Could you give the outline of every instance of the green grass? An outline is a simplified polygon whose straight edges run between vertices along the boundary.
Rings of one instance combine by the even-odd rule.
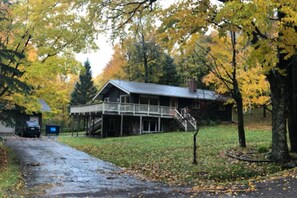
[[[194,185],[211,184],[221,182],[226,183],[234,181],[241,181],[261,175],[265,175],[279,171],[281,169],[277,165],[265,163],[250,163],[239,161],[225,157],[224,152],[231,148],[236,148],[238,144],[237,130],[235,125],[222,125],[213,127],[205,127],[201,129],[198,135],[198,165],[192,165],[192,142],[193,132],[178,132],[151,134],[135,136],[99,139],[84,137],[59,137],[60,141],[78,149],[86,152],[98,158],[111,162],[115,164],[146,176],[147,178],[177,184],[190,184]],[[247,130],[246,135],[247,147],[268,148],[271,143],[271,132],[267,130]],[[241,151],[241,148],[236,149]]]
[[[8,164],[1,170],[0,171],[0,197],[13,197],[17,195],[19,190],[23,187],[23,181],[20,172],[20,166],[18,162],[19,161],[16,161],[14,153],[3,146],[0,146],[1,148],[5,148],[3,149],[8,152]],[[3,155],[3,153],[0,154]]]

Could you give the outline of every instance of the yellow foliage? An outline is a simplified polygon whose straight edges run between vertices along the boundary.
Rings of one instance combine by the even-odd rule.
[[[214,42],[209,45],[211,55],[216,58],[216,65],[212,68],[212,72],[204,77],[203,82],[207,85],[214,85],[217,92],[222,94],[230,92],[233,88],[233,84],[232,75],[236,68],[236,79],[238,83],[243,99],[244,110],[246,110],[252,106],[256,106],[266,104],[270,101],[269,90],[269,84],[265,77],[263,67],[257,63],[252,63],[255,65],[250,65],[248,58],[251,53],[251,49],[245,45],[245,39],[239,35],[237,39],[237,54],[236,56],[237,64],[235,69],[231,63],[232,61],[232,52],[230,40],[228,37],[220,37],[214,32],[212,36]],[[209,60],[212,59],[208,56]]]
[[[120,45],[115,45],[114,48],[114,53],[111,60],[109,62],[105,67],[103,70],[103,72],[96,77],[95,82],[96,86],[101,87],[109,80],[112,79],[121,79],[125,78],[125,73],[123,70],[124,65],[125,67],[126,61],[125,56],[124,56],[122,48],[121,49]]]

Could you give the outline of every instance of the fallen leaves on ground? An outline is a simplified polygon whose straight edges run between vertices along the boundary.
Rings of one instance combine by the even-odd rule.
[[[2,147],[0,147],[0,171],[1,171],[5,170],[8,164],[8,161],[7,150],[6,150]]]
[[[239,193],[247,192],[251,192],[256,190],[255,184],[251,181],[248,181],[248,184],[244,185],[236,184],[232,183],[228,184],[224,184],[214,185],[215,184],[207,185],[200,185],[192,187],[193,188],[189,191],[193,193],[205,192],[217,194],[221,194],[236,195]]]

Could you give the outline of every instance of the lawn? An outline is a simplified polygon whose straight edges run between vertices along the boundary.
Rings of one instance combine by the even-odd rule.
[[[18,190],[20,190],[23,186],[23,181],[21,176],[19,167],[19,163],[16,161],[15,156],[12,152],[4,146],[0,145],[0,197],[14,197],[14,195],[16,195]]]
[[[268,150],[271,143],[271,131],[263,129],[258,130],[250,129],[246,130],[247,149],[238,148],[238,138],[235,124],[229,124],[210,127],[203,127],[200,131],[198,137],[198,165],[192,165],[192,143],[193,132],[174,132],[168,133],[150,134],[135,136],[111,138],[100,139],[85,137],[59,137],[59,141],[86,152],[96,157],[113,163],[121,167],[126,168],[127,172],[140,175],[152,180],[163,181],[170,184],[191,185],[201,185],[226,184],[232,182],[247,182],[248,179],[274,173],[280,170],[280,167],[272,163],[251,163],[236,160],[225,156],[225,152],[231,148],[235,149],[238,152],[248,152],[252,151],[259,154]]]

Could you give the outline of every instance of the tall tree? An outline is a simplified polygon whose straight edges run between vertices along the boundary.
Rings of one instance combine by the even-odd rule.
[[[30,88],[25,82],[20,79],[24,72],[20,67],[21,64],[25,62],[25,55],[24,51],[19,51],[14,48],[10,48],[8,40],[10,39],[10,35],[7,31],[7,29],[12,22],[11,16],[12,17],[8,2],[4,2],[0,4],[0,67],[0,97],[8,96],[15,92],[27,92]]]
[[[235,27],[241,30],[246,37],[253,43],[254,49],[253,59],[256,59],[261,64],[270,84],[273,113],[272,130],[272,160],[282,162],[288,159],[288,149],[286,135],[286,108],[287,110],[286,97],[287,93],[286,86],[286,71],[289,58],[296,54],[297,33],[294,24],[296,24],[296,0],[282,1],[277,1],[273,0],[267,1],[251,1],[247,2],[237,1],[221,1],[225,4],[213,5],[208,0],[196,1],[185,0],[177,6],[171,7],[166,14],[164,19],[164,23],[161,27],[165,30],[170,29],[165,32],[168,36],[168,40],[173,44],[185,39],[191,39],[191,35],[195,35],[208,29],[210,23],[215,29],[220,29],[229,26],[231,31]]]
[[[161,48],[161,46],[156,43],[155,40],[139,41],[134,39],[130,39],[125,42],[126,55],[127,63],[124,68],[125,73],[126,73],[129,80],[145,82],[147,83],[158,82],[160,77],[162,74],[162,69],[165,55]]]
[[[210,42],[206,48],[197,43],[200,48],[204,49],[204,53],[200,54],[198,51],[196,54],[198,58],[200,58],[209,69],[211,73],[208,78],[204,79],[207,83],[212,82],[214,83],[217,91],[221,93],[227,92],[232,97],[235,102],[237,109],[238,125],[238,129],[239,145],[242,147],[246,147],[245,132],[244,128],[243,107],[243,98],[239,83],[239,78],[238,78],[240,67],[242,67],[245,63],[239,60],[239,52],[243,50],[242,44],[239,40],[240,37],[234,32],[230,32],[230,34],[226,34],[224,37],[220,37],[216,34],[213,34],[213,39],[211,43]]]
[[[9,34],[7,34],[7,29],[11,24],[12,21],[11,16],[11,12],[9,8],[9,3],[5,1],[0,4],[0,120],[5,121],[6,124],[13,124],[12,116],[10,115],[10,111],[6,110],[14,110],[20,107],[14,100],[14,93],[27,95],[32,87],[26,82],[20,78],[24,75],[24,70],[20,66],[26,62],[25,55],[23,51],[19,51],[15,48],[11,48],[7,39],[9,39]]]
[[[111,59],[107,64],[103,70],[102,73],[97,76],[95,80],[95,84],[99,87],[103,87],[103,86],[108,80],[113,79],[126,79],[126,74],[124,70],[124,66],[128,63],[127,62],[125,55],[125,52],[122,46],[118,44],[113,47],[114,52]]]
[[[77,1],[65,1],[57,3],[56,1],[21,0],[19,1],[2,1],[0,4],[0,57],[1,61],[0,76],[0,96],[1,110],[5,108],[9,109],[18,106],[25,107],[20,109],[28,113],[40,111],[40,106],[37,98],[43,98],[51,107],[52,111],[52,115],[67,115],[66,111],[61,114],[65,108],[66,103],[69,103],[69,87],[72,87],[69,75],[77,72],[77,63],[73,64],[73,53],[82,51],[86,49],[92,49],[96,48],[94,41],[97,29],[93,24],[90,19],[85,17],[81,12],[82,5]],[[30,90],[30,94],[26,94]]]
[[[288,93],[287,91],[288,99],[288,126],[291,152],[297,152],[297,79],[297,55],[296,55],[292,57],[290,59],[288,74]]]
[[[174,63],[174,59],[170,57],[170,56],[166,54],[163,63],[163,69],[162,76],[160,76],[159,83],[160,84],[171,85],[178,86],[180,84],[180,80],[178,74],[177,75],[176,64]]]
[[[93,83],[92,76],[91,67],[89,62],[88,60],[84,63],[85,71],[79,75],[79,82],[76,83],[73,91],[71,95],[71,97],[70,104],[73,105],[86,104],[92,101],[97,92],[97,90]]]
[[[295,28],[297,23],[296,18],[297,8],[297,4],[295,0],[283,1],[277,1],[271,0],[269,1],[253,1],[250,3],[243,3],[234,1],[225,3],[224,9],[220,12],[233,24],[241,28],[245,34],[250,40],[254,48],[253,58],[260,62],[263,67],[270,85],[272,106],[272,149],[271,156],[274,161],[283,162],[287,160],[289,156],[287,141],[287,128],[286,126],[288,101],[287,98],[288,91],[287,82],[289,67],[291,61],[290,57],[293,57],[297,52],[296,48],[297,38],[297,33]]]

